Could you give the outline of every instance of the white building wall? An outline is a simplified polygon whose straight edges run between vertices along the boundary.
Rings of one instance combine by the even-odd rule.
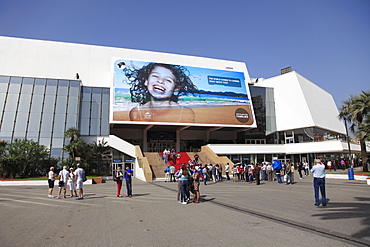
[[[302,143],[284,144],[208,144],[207,146],[211,148],[215,153],[219,155],[242,154],[294,154],[317,153],[348,153],[348,146],[346,142],[342,142],[338,140],[331,140],[333,141],[313,142]],[[351,148],[352,152],[360,152],[360,145],[351,143]]]
[[[319,87],[296,72],[295,71],[289,73],[268,79],[259,82],[254,86],[270,87],[274,88],[276,123],[277,131],[284,131],[304,128],[315,127],[343,134],[346,134],[344,124],[337,117],[339,113],[334,101],[331,95]]]
[[[80,44],[18,38],[0,36],[0,74],[5,75],[44,78],[69,79],[73,79],[77,73],[79,74],[84,86],[107,87],[111,86],[112,82],[112,67],[114,58],[121,58],[151,62],[149,61],[182,65],[225,70],[227,68],[234,71],[244,72],[247,84],[250,80],[245,63],[232,61],[190,56],[128,49]]]
[[[302,89],[303,94],[308,108],[309,109],[309,113],[313,120],[315,125],[319,128],[330,130],[334,130],[339,133],[346,134],[344,125],[342,121],[338,119],[339,112],[332,95],[319,87],[318,86],[302,76],[300,74],[296,73],[299,83]]]

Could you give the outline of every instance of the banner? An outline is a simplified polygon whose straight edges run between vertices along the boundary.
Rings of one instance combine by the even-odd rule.
[[[177,65],[119,59],[114,62],[113,103],[113,122],[157,124],[194,125],[208,126],[243,125],[253,125],[254,119],[248,87],[245,82],[244,72],[211,69]]]

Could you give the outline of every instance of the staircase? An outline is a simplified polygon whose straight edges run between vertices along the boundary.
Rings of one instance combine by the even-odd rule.
[[[233,162],[226,157],[220,157],[207,147],[203,146],[201,152],[180,152],[181,157],[176,160],[176,164],[174,164],[176,171],[180,169],[182,164],[186,164],[187,166],[189,160],[194,160],[194,154],[198,154],[199,158],[198,163],[203,165],[208,164],[220,164],[224,168],[224,164],[229,163],[232,167]],[[147,159],[149,163],[152,173],[153,179],[164,178],[166,173],[164,171],[167,167],[167,165],[172,165],[173,163],[171,159],[165,166],[162,157],[163,153],[159,153],[145,152],[144,155]]]
[[[165,177],[165,173],[164,171],[167,167],[167,165],[164,165],[164,162],[162,158],[162,153],[155,153],[145,152],[144,154],[146,158],[147,158],[151,168],[153,174],[153,178],[163,178]],[[188,157],[190,156],[185,152],[180,152],[181,158],[177,159],[176,164],[174,164],[176,171],[181,168],[182,163],[183,164],[188,164],[188,161],[193,158],[191,158],[192,156]],[[171,159],[167,164],[172,165],[173,163]]]
[[[153,176],[153,180],[155,178],[163,178],[165,175],[164,170],[166,167],[163,163],[163,161],[159,153],[144,152],[144,156],[147,158],[152,171]]]

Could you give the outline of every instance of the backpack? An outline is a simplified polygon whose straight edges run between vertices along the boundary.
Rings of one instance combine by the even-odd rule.
[[[113,179],[116,183],[117,182],[121,180],[120,177],[116,176],[118,172],[116,172],[114,176],[113,174]],[[122,171],[121,174],[123,174]]]
[[[83,172],[82,179],[83,182],[86,182],[87,180],[85,172]]]

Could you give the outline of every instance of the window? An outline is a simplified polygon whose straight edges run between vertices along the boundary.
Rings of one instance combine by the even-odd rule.
[[[43,112],[46,113],[54,113],[55,101],[55,95],[51,96],[52,95],[45,95],[44,106]]]
[[[11,94],[9,93],[5,103],[5,112],[16,112],[16,108],[17,108],[19,94]]]
[[[19,104],[18,109],[19,112],[26,112],[28,113],[30,108],[31,100],[32,95],[30,94],[21,94],[21,96],[19,100]]]
[[[27,126],[28,120],[28,112],[26,113],[22,112],[18,112],[16,119],[14,132],[22,132],[22,134],[24,138],[26,134],[25,134]]]
[[[8,84],[10,80],[10,77],[4,76],[0,76],[0,93],[6,93],[8,90]]]

